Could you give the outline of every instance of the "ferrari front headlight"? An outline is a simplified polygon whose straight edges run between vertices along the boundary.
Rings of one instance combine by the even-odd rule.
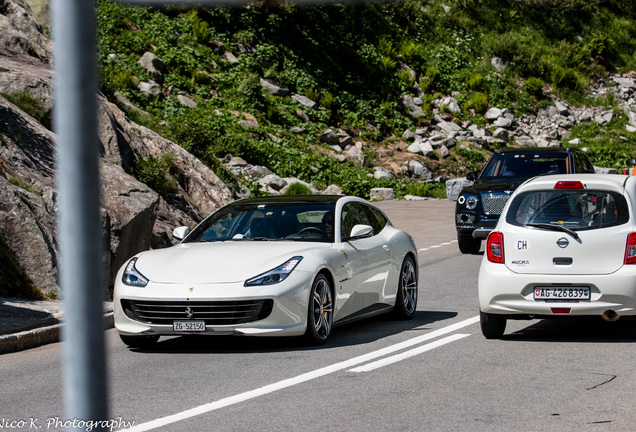
[[[272,285],[280,282],[287,278],[300,262],[304,258],[300,256],[295,256],[279,266],[273,269],[249,279],[244,284],[244,286],[249,286]]]
[[[133,257],[128,263],[124,272],[122,276],[122,282],[127,285],[132,286],[140,287],[144,287],[149,283],[148,279],[144,276],[136,269],[135,264],[137,260],[137,257]]]

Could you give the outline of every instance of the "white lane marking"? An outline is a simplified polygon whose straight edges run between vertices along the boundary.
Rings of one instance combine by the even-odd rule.
[[[471,335],[469,334],[455,334],[431,343],[412,349],[408,351],[379,360],[356,368],[351,369],[347,372],[353,372],[357,373],[362,372],[368,372],[406,359],[423,353]]]
[[[479,316],[474,317],[415,338],[338,363],[312,371],[256,389],[222,399],[171,415],[140,424],[125,430],[132,432],[139,432],[151,430],[207,413],[261,396],[302,383],[342,370],[349,368],[401,350],[431,339],[456,331],[479,321]]]
[[[443,246],[447,246],[457,242],[457,240],[453,240],[449,242],[444,242],[439,244],[426,247],[418,249],[418,251],[427,251],[433,249],[439,248]]]

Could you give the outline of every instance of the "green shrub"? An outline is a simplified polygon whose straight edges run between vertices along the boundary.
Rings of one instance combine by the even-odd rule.
[[[461,156],[467,160],[473,162],[478,163],[485,162],[486,160],[485,156],[481,153],[477,151],[474,151],[460,147],[458,147],[455,152],[456,154]]]
[[[485,156],[481,153],[477,151],[473,151],[462,147],[457,147],[454,152],[455,155],[464,159],[464,163],[468,171],[479,171],[483,165],[486,160]]]
[[[382,70],[387,72],[390,71],[394,70],[397,66],[397,61],[387,56],[382,56],[381,59],[381,66]]]
[[[37,192],[33,187],[23,180],[17,177],[11,176],[8,180],[8,182],[29,192],[37,194]]]
[[[468,89],[475,91],[482,89],[483,85],[483,78],[481,74],[474,74],[469,77],[467,84]]]
[[[208,41],[210,32],[208,23],[202,20],[199,16],[197,10],[192,10],[189,15],[189,19],[192,27],[192,31],[193,35],[198,42],[202,42],[204,43]]]
[[[297,183],[293,183],[285,190],[285,195],[311,195],[312,193],[310,188],[305,185],[301,183],[295,182]]]
[[[333,106],[334,108],[334,97],[330,92],[326,91],[325,91],[320,99],[320,104],[327,109],[332,109]]]
[[[399,79],[408,87],[412,87],[413,86],[415,82],[415,78],[408,69],[400,69],[397,74]]]
[[[563,90],[577,90],[581,88],[583,84],[579,75],[574,69],[570,68],[566,68],[559,66],[555,66],[552,70],[551,74],[551,78],[552,82],[558,89]]]
[[[440,199],[446,198],[446,193],[445,184],[441,183],[435,183],[411,181],[402,181],[395,184],[391,185],[394,189],[395,194],[397,198],[402,198],[407,195],[411,195],[421,197],[428,197]]]
[[[531,95],[537,98],[543,97],[543,90],[544,82],[539,78],[534,77],[530,77],[525,81],[524,86],[524,90]]]
[[[430,92],[436,89],[439,80],[440,74],[439,69],[433,66],[429,66],[426,70],[425,75],[421,77],[419,83],[421,88],[426,92]]]
[[[469,99],[464,106],[466,110],[470,109],[474,109],[477,114],[484,114],[487,110],[489,106],[488,101],[488,97],[486,94],[479,92],[475,92]]]
[[[423,45],[412,40],[408,40],[400,44],[399,49],[399,54],[405,62],[413,67],[415,67],[417,63],[419,63],[425,54],[425,50]]]
[[[172,156],[168,154],[165,154],[160,157],[156,157],[140,158],[136,160],[131,170],[132,175],[138,180],[144,183],[164,198],[167,198],[177,190],[178,183],[174,176],[175,169]]]
[[[379,41],[378,46],[378,50],[381,55],[386,57],[393,58],[397,57],[397,51],[393,45],[390,39],[386,37],[382,37]]]
[[[17,106],[47,128],[50,128],[51,124],[50,112],[45,108],[41,101],[35,97],[29,92],[25,90],[13,93],[0,93],[7,100]]]

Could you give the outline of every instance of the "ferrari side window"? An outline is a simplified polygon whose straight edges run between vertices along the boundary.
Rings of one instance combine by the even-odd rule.
[[[368,217],[363,205],[356,203],[349,203],[343,208],[342,219],[342,234],[344,238],[350,236],[352,228],[356,225],[371,225]]]
[[[364,209],[368,218],[369,223],[373,228],[375,235],[381,232],[386,225],[387,220],[382,213],[378,210],[368,205],[363,205]]]

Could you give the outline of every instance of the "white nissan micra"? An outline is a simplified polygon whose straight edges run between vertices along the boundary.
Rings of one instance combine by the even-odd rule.
[[[493,232],[488,236],[485,254],[480,269],[478,284],[481,329],[484,336],[489,339],[502,337],[508,319],[539,319],[563,316],[600,316],[613,322],[623,316],[636,315],[636,227],[633,214],[636,203],[636,176],[587,174],[574,175],[555,175],[536,177],[522,184],[509,199]]]

